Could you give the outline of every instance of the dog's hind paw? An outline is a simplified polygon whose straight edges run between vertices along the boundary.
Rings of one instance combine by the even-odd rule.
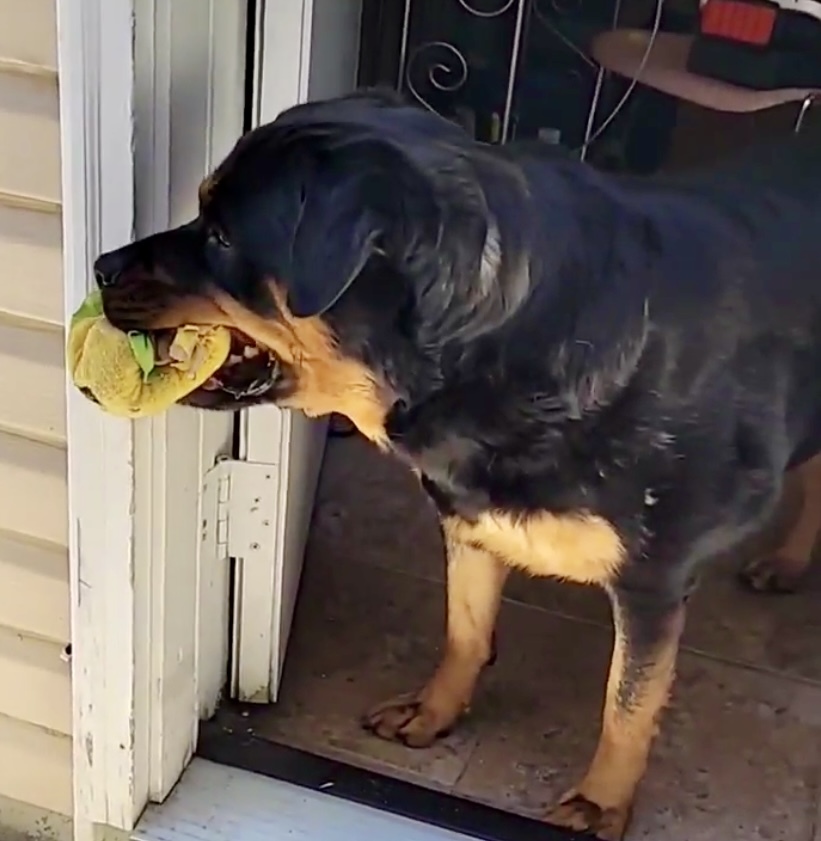
[[[755,558],[745,564],[739,572],[738,577],[742,585],[749,590],[760,593],[783,594],[793,593],[798,589],[809,564],[809,561],[790,559],[777,554],[770,556]]]

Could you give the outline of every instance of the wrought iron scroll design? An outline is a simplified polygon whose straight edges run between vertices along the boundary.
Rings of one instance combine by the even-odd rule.
[[[466,0],[456,0],[462,7],[471,14],[477,17],[488,19],[499,17],[511,8],[517,0],[507,0],[499,9],[485,10],[478,9]]]
[[[602,72],[594,62],[556,26],[551,17],[574,14],[583,4],[585,0],[499,0],[490,8],[482,8],[476,5],[476,0],[438,0],[444,3],[455,3],[473,17],[488,20],[497,19],[508,13],[515,14],[507,77],[506,93],[499,140],[504,143],[511,138],[513,111],[520,63],[527,20],[531,19],[565,47],[575,53],[583,63],[582,69],[595,74],[594,92],[590,103],[582,157],[585,153],[595,123],[603,78]],[[414,0],[404,0],[403,24],[400,45],[398,86],[409,93],[421,106],[433,112],[437,111],[420,85],[422,79],[432,90],[448,94],[455,94],[465,86],[471,74],[470,62],[459,46],[443,38],[432,38],[417,45],[410,44],[412,9]],[[622,0],[614,0],[613,24],[618,20]],[[581,72],[577,68],[570,74],[578,78]]]
[[[414,49],[408,58],[404,74],[404,84],[409,93],[424,107],[435,112],[434,107],[427,101],[414,83],[414,71],[419,59],[428,59],[427,78],[432,87],[440,91],[452,93],[457,91],[466,83],[469,73],[469,68],[467,60],[463,53],[451,43],[443,41],[433,41],[425,43]],[[431,62],[428,57],[432,51],[442,51],[443,59]],[[448,59],[452,60],[451,66],[444,61]]]
[[[429,40],[409,50],[412,0],[405,0],[400,52],[399,87],[408,91],[419,104],[431,111],[437,111],[414,81],[420,71],[426,78],[431,87],[441,92],[454,93],[461,89],[468,80],[470,72],[469,62],[463,52],[453,43],[443,40]],[[498,18],[515,8],[516,14],[504,111],[502,115],[501,142],[508,140],[515,91],[516,73],[519,61],[525,13],[529,0],[503,0],[496,8],[481,9],[468,0],[455,0],[469,15],[487,20]]]

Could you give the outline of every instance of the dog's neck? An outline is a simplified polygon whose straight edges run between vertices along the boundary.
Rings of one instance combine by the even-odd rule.
[[[376,369],[377,378],[384,383],[384,436],[367,435],[382,446],[408,454],[412,439],[432,422],[439,435],[447,431],[449,415],[471,406],[477,420],[496,411],[513,381],[540,400],[555,401],[557,422],[562,414],[573,421],[608,404],[630,378],[644,349],[648,315],[638,294],[614,302],[610,284],[616,280],[610,261],[623,258],[616,243],[623,236],[630,237],[628,214],[617,212],[617,201],[605,194],[597,178],[575,164],[560,167],[533,159],[523,166],[488,164],[486,190],[488,217],[487,236],[475,262],[476,274],[448,274],[417,289],[410,278],[408,288],[417,292],[409,322],[399,315],[403,330],[382,330],[362,341],[349,329],[362,318],[343,303],[338,324],[342,346]],[[374,276],[373,291],[361,284],[352,292],[366,300],[378,289],[385,289],[384,277]],[[600,232],[594,248],[588,240],[588,230]],[[631,265],[630,284],[643,282]],[[601,241],[602,231],[615,238],[612,245]],[[378,323],[379,312],[368,312],[369,322]],[[446,261],[447,265],[468,265],[469,260]],[[486,406],[474,397],[483,394]],[[399,271],[397,281],[408,275]]]

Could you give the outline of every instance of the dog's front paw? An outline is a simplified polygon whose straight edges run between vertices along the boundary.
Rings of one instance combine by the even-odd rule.
[[[387,740],[398,741],[411,748],[424,748],[430,746],[439,738],[447,735],[455,722],[458,715],[435,707],[428,702],[423,693],[408,693],[374,707],[363,717],[362,724],[366,729]]]
[[[574,790],[563,797],[554,808],[549,811],[545,819],[547,823],[560,827],[590,834],[602,841],[623,841],[630,818],[631,810],[630,804],[615,808],[603,808]]]

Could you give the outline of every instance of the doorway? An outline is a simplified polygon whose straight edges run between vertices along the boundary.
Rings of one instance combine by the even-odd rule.
[[[416,789],[385,789],[387,778],[449,796],[450,802],[478,804],[519,818],[538,818],[585,764],[595,743],[603,680],[611,644],[608,605],[599,592],[549,582],[514,579],[509,585],[499,625],[499,661],[486,677],[472,714],[453,734],[422,752],[379,740],[361,729],[360,716],[370,705],[420,685],[434,666],[442,638],[444,591],[443,551],[434,513],[412,477],[357,436],[328,439],[325,426],[271,409],[254,409],[239,420],[241,457],[279,467],[279,529],[263,591],[257,577],[237,575],[232,697],[271,704],[227,703],[203,729],[201,755],[265,772],[270,763],[311,776],[309,756],[325,758],[334,785],[406,804]],[[592,165],[637,172],[676,167],[711,152],[712,137],[746,139],[788,124],[786,113],[737,122],[680,106],[660,94],[640,93],[609,132],[586,144],[625,89],[616,79],[601,83],[582,55],[585,37],[612,24],[612,7],[584,15],[590,4],[452,0],[446,3],[312,0],[288,24],[283,17],[257,21],[256,120],[267,119],[296,99],[341,94],[358,82],[398,84],[426,106],[457,120],[487,143],[529,138],[588,150]],[[667,718],[642,795],[634,833],[674,841],[723,835],[729,839],[812,837],[819,760],[817,743],[821,661],[809,638],[818,628],[818,580],[789,600],[764,600],[736,589],[737,555],[714,567],[691,613],[676,699]],[[625,2],[620,12],[641,22],[655,4]],[[686,25],[687,3],[669,3],[671,27]],[[462,61],[479,81],[453,85]],[[547,837],[543,827],[527,823],[528,838]],[[780,521],[755,546],[777,540]],[[339,768],[365,769],[355,783]],[[457,68],[444,63],[458,46]],[[560,92],[539,102],[542,89]],[[432,48],[439,56],[419,65]]]

